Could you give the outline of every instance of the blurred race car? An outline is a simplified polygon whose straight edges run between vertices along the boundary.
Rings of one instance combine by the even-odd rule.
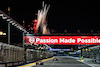
[[[55,58],[52,60],[57,61],[58,61],[58,58]]]
[[[37,60],[36,65],[43,65],[43,62],[39,61],[38,62]]]

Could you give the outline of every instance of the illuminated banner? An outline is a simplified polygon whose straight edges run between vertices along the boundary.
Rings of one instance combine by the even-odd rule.
[[[53,51],[71,51],[71,49],[57,49],[51,48],[48,50]]]
[[[63,44],[61,45],[85,45],[89,44],[94,45],[99,45],[100,44],[100,40],[99,36],[24,36],[24,43],[27,44],[50,44],[48,45],[52,44],[57,45]]]

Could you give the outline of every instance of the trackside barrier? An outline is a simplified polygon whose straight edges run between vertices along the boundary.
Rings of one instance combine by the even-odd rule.
[[[35,50],[31,49],[26,49],[26,51],[24,51],[24,48],[20,47],[7,44],[0,42],[0,67],[6,67],[18,65],[22,64],[26,62],[27,63],[36,61],[47,58],[52,57],[52,54],[46,51]],[[26,58],[25,56],[26,54]],[[24,60],[25,58],[25,62]]]
[[[0,42],[0,66],[5,67],[16,65],[23,63],[22,60],[23,62],[23,58],[24,52],[23,54],[24,50],[24,49],[20,47],[15,46],[3,43]]]

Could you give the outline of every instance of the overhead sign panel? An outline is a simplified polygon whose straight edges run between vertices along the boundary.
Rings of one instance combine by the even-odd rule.
[[[71,51],[71,49],[57,49],[51,48],[47,50],[54,51]]]
[[[94,45],[99,45],[100,44],[100,40],[99,36],[24,36],[24,43],[27,44],[50,44],[59,45],[57,44],[61,45],[59,44],[64,45],[86,45],[88,44],[91,45],[89,44]]]

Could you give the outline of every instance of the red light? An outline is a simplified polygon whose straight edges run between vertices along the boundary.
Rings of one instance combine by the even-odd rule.
[[[31,22],[34,22],[34,28],[33,26],[34,32],[35,34],[36,32],[36,31],[37,19],[36,19]]]
[[[37,19],[36,19],[32,22],[37,23]]]
[[[30,27],[30,25],[27,26]]]

